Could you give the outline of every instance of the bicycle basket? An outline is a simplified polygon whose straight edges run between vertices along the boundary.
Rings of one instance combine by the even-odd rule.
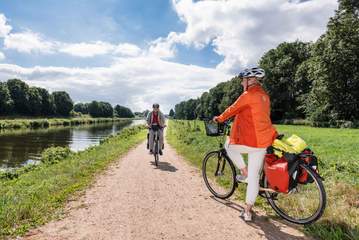
[[[219,136],[224,134],[224,125],[219,123],[217,123],[213,121],[206,121],[204,122],[205,126],[206,135],[209,136]]]

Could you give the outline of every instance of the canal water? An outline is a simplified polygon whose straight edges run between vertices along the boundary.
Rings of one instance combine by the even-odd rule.
[[[70,147],[71,150],[76,151],[84,150],[90,146],[98,145],[101,139],[103,139],[110,135],[122,130],[123,128],[144,123],[144,120],[134,120],[130,123],[103,123],[88,125],[84,125],[69,127],[54,127],[46,129],[7,130],[0,132],[0,169],[20,167],[30,163],[33,163],[39,161],[41,157],[41,152],[45,149],[52,146]]]

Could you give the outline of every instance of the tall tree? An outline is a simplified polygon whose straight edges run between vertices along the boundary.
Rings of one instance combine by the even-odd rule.
[[[70,112],[73,108],[73,102],[68,93],[67,93],[63,91],[58,91],[52,93],[54,100],[54,101],[56,108],[56,113],[63,116],[69,116]]]
[[[135,116],[131,110],[131,109],[128,108],[120,105],[116,105],[114,108],[115,112],[115,114],[117,117],[124,118],[131,118],[135,117]]]
[[[93,117],[113,117],[113,109],[110,103],[106,102],[103,102],[93,101],[89,104],[88,108],[89,114]]]
[[[79,112],[83,114],[87,114],[89,113],[88,108],[89,104],[87,103],[78,103],[74,105],[74,111]]]
[[[29,90],[29,99],[28,103],[29,107],[28,108],[29,114],[34,116],[38,116],[41,114],[42,108],[42,98],[39,89],[36,87],[30,87]]]
[[[10,92],[8,88],[6,83],[2,82],[0,82],[0,114],[4,114],[11,113],[14,104],[12,99],[11,98]]]
[[[290,43],[285,42],[278,45],[277,48],[271,50],[264,54],[260,60],[259,64],[266,72],[266,76],[263,83],[264,87],[267,91],[271,98],[272,119],[277,120],[287,118],[293,118],[304,117],[304,111],[299,110],[300,100],[296,94],[302,90],[297,88],[303,84],[295,81],[295,75],[298,68],[303,62],[309,59],[310,55],[310,44],[297,41],[296,42]]]
[[[41,111],[42,115],[47,116],[54,115],[55,113],[55,105],[53,95],[50,94],[46,89],[42,88],[37,88],[41,97],[42,101],[42,107]]]
[[[327,31],[315,44],[313,48],[313,55],[309,69],[309,76],[314,82],[305,107],[308,117],[314,121],[359,120],[359,22],[359,2],[354,0],[339,0],[339,8],[336,12],[335,16],[330,19],[327,27]]]
[[[170,117],[174,117],[175,113],[173,109],[170,109],[169,115]]]
[[[29,86],[24,82],[18,79],[11,79],[7,81],[7,86],[9,90],[11,97],[14,103],[14,112],[17,113],[26,115],[29,114],[29,103],[28,105],[29,97]]]

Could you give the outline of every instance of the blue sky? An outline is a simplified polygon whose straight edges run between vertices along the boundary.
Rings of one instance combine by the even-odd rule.
[[[296,0],[215,0],[194,1],[190,0],[63,0],[1,0],[0,5],[0,81],[5,81],[10,78],[20,78],[31,85],[44,87],[51,91],[63,90],[68,91],[75,102],[96,100],[107,101],[128,106],[135,110],[143,110],[150,107],[153,102],[159,102],[166,113],[179,101],[198,96],[220,82],[228,80],[245,67],[254,66],[265,52],[284,41],[314,41],[325,32],[327,21],[337,7],[337,0],[309,0],[304,2]]]
[[[179,32],[184,31],[186,26],[178,17],[170,1],[164,0],[153,0],[149,1],[137,0],[126,1],[106,0],[97,1],[93,0],[64,0],[60,1],[50,0],[5,0],[0,2],[0,11],[4,12],[15,32],[30,29],[35,32],[41,33],[49,38],[64,42],[78,42],[101,41],[109,42],[114,44],[118,42],[127,42],[135,44],[140,47],[144,47],[153,40],[163,36],[167,36],[171,31]],[[12,50],[5,50],[8,62],[30,67],[35,65],[50,66],[76,66],[80,67],[91,66],[106,66],[110,60],[104,56],[93,59],[75,59],[66,55],[48,56],[42,56],[37,54],[25,55]],[[214,52],[210,45],[202,49],[195,49],[185,46],[179,46],[178,55],[170,61],[209,67],[213,67],[221,61],[222,57]]]

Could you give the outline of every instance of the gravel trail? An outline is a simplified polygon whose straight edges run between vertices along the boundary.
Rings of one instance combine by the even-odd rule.
[[[213,239],[218,240],[231,239],[281,239],[285,240],[296,239],[306,239],[302,233],[287,225],[268,219],[263,213],[257,212],[254,223],[247,224],[240,217],[240,211],[244,205],[233,200],[223,201],[217,200],[211,197],[202,180],[199,170],[189,165],[167,143],[164,151],[164,155],[160,157],[160,164],[158,168],[154,165],[153,156],[149,155],[145,147],[145,142],[136,147],[110,167],[102,175],[98,176],[94,184],[80,197],[76,201],[69,202],[63,219],[51,222],[30,232],[23,238],[28,240],[39,239],[59,240],[68,239],[156,239],[189,239],[193,240],[202,239]]]

